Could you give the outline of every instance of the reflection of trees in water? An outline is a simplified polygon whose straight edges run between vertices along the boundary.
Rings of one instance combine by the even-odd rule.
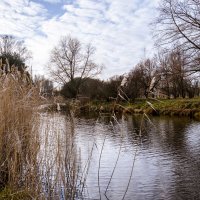
[[[174,118],[167,117],[165,118],[157,118],[159,119],[155,121],[156,125],[156,131],[159,136],[160,133],[161,138],[160,138],[162,142],[168,146],[169,146],[175,150],[177,149],[184,148],[185,144],[185,131],[187,128],[189,121],[189,119],[183,118],[178,118],[172,117]]]
[[[134,141],[137,137],[139,135],[141,136],[142,144],[143,146],[147,145],[151,145],[152,147],[157,148],[162,152],[168,151],[170,147],[170,149],[184,148],[185,144],[185,131],[187,128],[189,121],[190,120],[184,119],[175,118],[163,117],[153,117],[149,118],[137,116],[130,116],[128,119],[128,124],[130,131],[129,130],[130,134],[129,133],[130,140]],[[132,128],[132,132],[131,134],[131,130]]]
[[[151,131],[153,127],[151,123],[147,117],[140,115],[130,116],[132,115],[128,115],[126,116],[127,124],[127,133],[128,141],[133,144],[137,144],[142,145],[146,144],[147,146],[149,139],[149,134]],[[139,144],[138,142],[139,140]]]
[[[135,145],[137,143],[138,145],[138,140],[142,140],[143,142],[147,142],[149,138],[149,134],[152,130],[154,128],[151,123],[150,123],[148,118],[142,117],[142,115],[133,116],[131,115],[118,115],[114,120],[113,116],[109,115],[105,115],[100,116],[94,120],[94,118],[87,117],[83,115],[79,116],[79,118],[84,120],[88,120],[88,123],[90,123],[94,126],[102,125],[103,130],[102,134],[107,134],[108,139],[116,141],[122,137],[125,139],[122,141],[127,141]]]
[[[108,134],[108,138],[112,139],[116,139],[123,133],[123,137],[127,137],[126,139],[130,143],[134,144],[140,139],[143,146],[148,145],[152,145],[155,147],[160,149],[160,152],[164,152],[170,149],[173,151],[183,149],[187,146],[186,141],[185,133],[190,123],[190,119],[186,118],[168,117],[152,117],[149,119],[141,115],[125,115],[123,116],[118,116],[117,119],[118,122],[115,122],[111,116],[102,116],[98,118],[98,123],[100,123],[105,129],[103,134]],[[97,125],[95,120],[91,118],[91,122],[95,126]],[[82,115],[81,117],[85,119]],[[187,148],[184,150],[187,151]],[[111,124],[112,121],[112,126]]]
[[[130,143],[135,144],[137,141],[141,130],[141,142],[142,148],[148,149],[152,149],[156,156],[157,152],[159,157],[166,155],[172,163],[172,167],[167,170],[171,169],[172,177],[171,189],[172,194],[169,195],[175,199],[200,199],[200,175],[199,171],[200,163],[199,159],[189,150],[192,148],[188,148],[187,141],[186,132],[191,122],[190,119],[185,118],[167,117],[155,117],[151,118],[152,122],[154,125],[153,127],[147,119],[143,119],[142,116],[126,116],[127,130],[127,138]],[[160,166],[165,165],[165,161],[164,160],[160,162]]]
[[[172,162],[173,182],[173,186],[172,190],[174,190],[173,194],[175,199],[200,199],[200,181],[199,177],[200,175],[199,171],[200,163],[199,159],[194,155],[190,148],[188,148],[187,141],[186,132],[191,122],[190,119],[182,118],[178,118],[160,117],[152,119],[154,124],[156,128],[153,133],[151,133],[152,140],[156,147],[160,153],[166,153]]]
[[[129,152],[128,154],[134,150],[136,145],[139,145],[140,152],[137,164],[141,162],[140,170],[149,170],[144,167],[145,166],[157,171],[151,171],[149,176],[152,186],[154,183],[157,188],[156,189],[149,185],[150,189],[150,192],[163,193],[164,196],[173,199],[199,199],[200,183],[200,179],[199,168],[200,164],[198,159],[188,146],[187,136],[186,132],[190,130],[189,126],[191,123],[190,119],[183,118],[157,117],[152,117],[151,122],[146,118],[142,120],[142,115],[132,116],[127,115],[122,117],[117,118],[117,122],[113,121],[113,126],[109,123],[110,118],[100,118],[97,124],[95,120],[87,121],[86,125],[91,126],[101,127],[101,129],[91,134],[102,142],[102,138],[106,137],[106,143],[104,149],[104,157],[112,148],[117,150],[122,141],[122,149],[127,147],[127,151],[123,151],[123,153]],[[137,176],[146,183],[145,177]],[[123,141],[121,138],[121,130],[123,133]],[[120,163],[117,167],[121,168]],[[161,197],[162,193],[157,196]],[[141,181],[135,180],[137,183]],[[140,132],[142,126],[142,132]],[[164,189],[160,188],[164,186]]]

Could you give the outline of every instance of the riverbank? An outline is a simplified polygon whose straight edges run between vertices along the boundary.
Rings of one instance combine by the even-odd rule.
[[[68,112],[72,109],[77,113],[81,113],[85,114],[92,113],[110,113],[114,111],[117,113],[141,114],[146,114],[156,116],[166,115],[169,116],[184,116],[200,120],[200,98],[194,98],[192,99],[156,99],[158,100],[152,99],[137,99],[132,103],[127,103],[123,102],[117,103],[115,102],[91,101],[85,104],[81,104],[79,101],[75,102],[67,101],[62,103],[58,103],[48,104],[41,107],[45,107],[41,110],[46,111],[55,111]]]
[[[133,103],[119,103],[119,104],[114,102],[110,103],[105,103],[95,102],[91,103],[90,108],[90,110],[97,111],[106,112],[110,112],[114,110],[116,112],[120,112],[134,114],[141,114],[145,113],[149,115],[155,115],[182,116],[186,116],[191,118],[200,119],[200,98],[195,98],[193,99],[165,99],[159,100],[151,99],[145,100],[147,99],[138,99]]]

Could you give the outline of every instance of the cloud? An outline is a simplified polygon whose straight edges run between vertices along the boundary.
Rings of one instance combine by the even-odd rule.
[[[0,13],[0,22],[3,28],[0,30],[0,34],[12,34],[24,38],[27,45],[33,52],[34,59],[32,60],[33,68],[36,72],[45,73],[43,67],[48,61],[50,51],[57,43],[61,36],[70,34],[84,43],[91,42],[96,48],[96,62],[104,64],[105,68],[101,76],[104,79],[116,74],[121,74],[130,71],[133,67],[144,55],[144,47],[147,51],[152,52],[153,44],[149,24],[155,14],[155,7],[159,1],[157,0],[98,0],[94,1],[94,0],[43,0],[49,3],[59,3],[56,12],[60,11],[55,15],[51,14],[51,7],[47,7],[45,3],[29,1],[27,0],[1,0],[0,5],[0,10],[4,11]]]
[[[0,13],[0,23],[2,27],[0,30],[0,34],[11,34],[20,37],[24,38],[31,37],[35,34],[34,33],[38,31],[40,26],[40,22],[45,19],[45,15],[47,12],[47,10],[39,4],[33,2],[19,0],[11,1],[13,0],[1,0],[0,4],[0,8],[1,12]]]
[[[60,0],[42,0],[45,2],[55,4],[63,2]]]

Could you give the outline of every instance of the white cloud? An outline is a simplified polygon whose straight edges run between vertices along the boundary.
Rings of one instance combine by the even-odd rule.
[[[54,4],[61,3],[63,1],[59,0],[44,0],[42,1]]]
[[[8,0],[1,0],[0,5],[0,11],[1,9],[0,16],[0,23],[2,27],[0,30],[0,34],[11,34],[20,37],[24,38],[31,37],[39,30],[39,28],[41,21],[45,19],[45,15],[47,11],[46,9],[39,4],[33,3],[35,2],[30,2],[27,0],[14,0],[16,1]]]
[[[26,0],[18,0],[14,1],[10,0],[1,0],[0,5],[0,10],[4,11],[0,13],[0,22],[3,28],[0,30],[0,34],[11,34],[25,38],[26,44],[33,52],[33,69],[38,72],[44,73],[43,66],[47,63],[49,56],[49,52],[58,41],[61,36],[70,34],[75,37],[76,37],[85,43],[92,42],[96,48],[96,59],[99,63],[103,63],[106,67],[102,75],[102,78],[107,78],[113,75],[128,72],[141,59],[144,54],[144,48],[151,51],[153,47],[153,42],[151,36],[150,29],[148,26],[156,12],[154,8],[157,4],[159,0],[96,0],[75,0],[71,3],[73,1],[63,0],[44,0],[53,3],[65,2],[60,9],[63,12],[56,16],[47,17],[49,14],[47,9],[41,4]]]

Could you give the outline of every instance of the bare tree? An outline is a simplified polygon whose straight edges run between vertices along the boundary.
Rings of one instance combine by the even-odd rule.
[[[200,71],[199,65],[200,63],[200,0],[162,0],[159,9],[159,15],[156,21],[157,29],[158,31],[156,35],[158,39],[157,42],[162,45],[168,46],[175,43],[185,51],[189,56],[187,65],[191,67],[192,70],[196,71]]]
[[[12,36],[8,35],[1,35],[0,38],[0,58],[4,59],[2,60],[8,59],[10,65],[15,65],[19,67],[20,67],[23,65],[25,68],[25,62],[29,59],[31,58],[31,54],[28,50],[24,44],[25,43],[21,40],[18,40],[18,39]]]
[[[163,51],[158,53],[157,57],[159,68],[159,72],[161,76],[161,79],[159,87],[168,97],[173,96],[174,98],[178,97],[182,97],[184,98],[187,96],[191,96],[190,93],[191,95],[190,87],[192,90],[193,86],[192,87],[193,83],[192,79],[194,79],[194,76],[191,76],[191,73],[187,72],[186,67],[187,69],[187,56],[184,51],[181,48],[175,47],[169,51],[165,52]]]
[[[54,80],[55,81],[63,85],[64,85],[70,82],[73,90],[74,90],[75,94],[74,95],[76,96],[80,87],[85,78],[92,78],[99,74],[101,72],[102,68],[102,67],[95,63],[93,60],[92,56],[94,55],[95,51],[94,47],[89,44],[87,46],[83,46],[79,40],[75,38],[69,36],[67,37],[62,37],[57,46],[52,50],[51,55],[49,67],[51,75]]]
[[[147,98],[148,98],[150,91],[149,91],[151,84],[152,80],[156,75],[157,70],[157,66],[155,60],[153,59],[144,59],[144,60],[137,64],[135,68],[135,73],[136,73],[140,74],[140,78],[138,77],[139,78],[138,82],[140,82],[140,86],[143,91],[143,95]],[[155,86],[154,84],[153,88]]]

